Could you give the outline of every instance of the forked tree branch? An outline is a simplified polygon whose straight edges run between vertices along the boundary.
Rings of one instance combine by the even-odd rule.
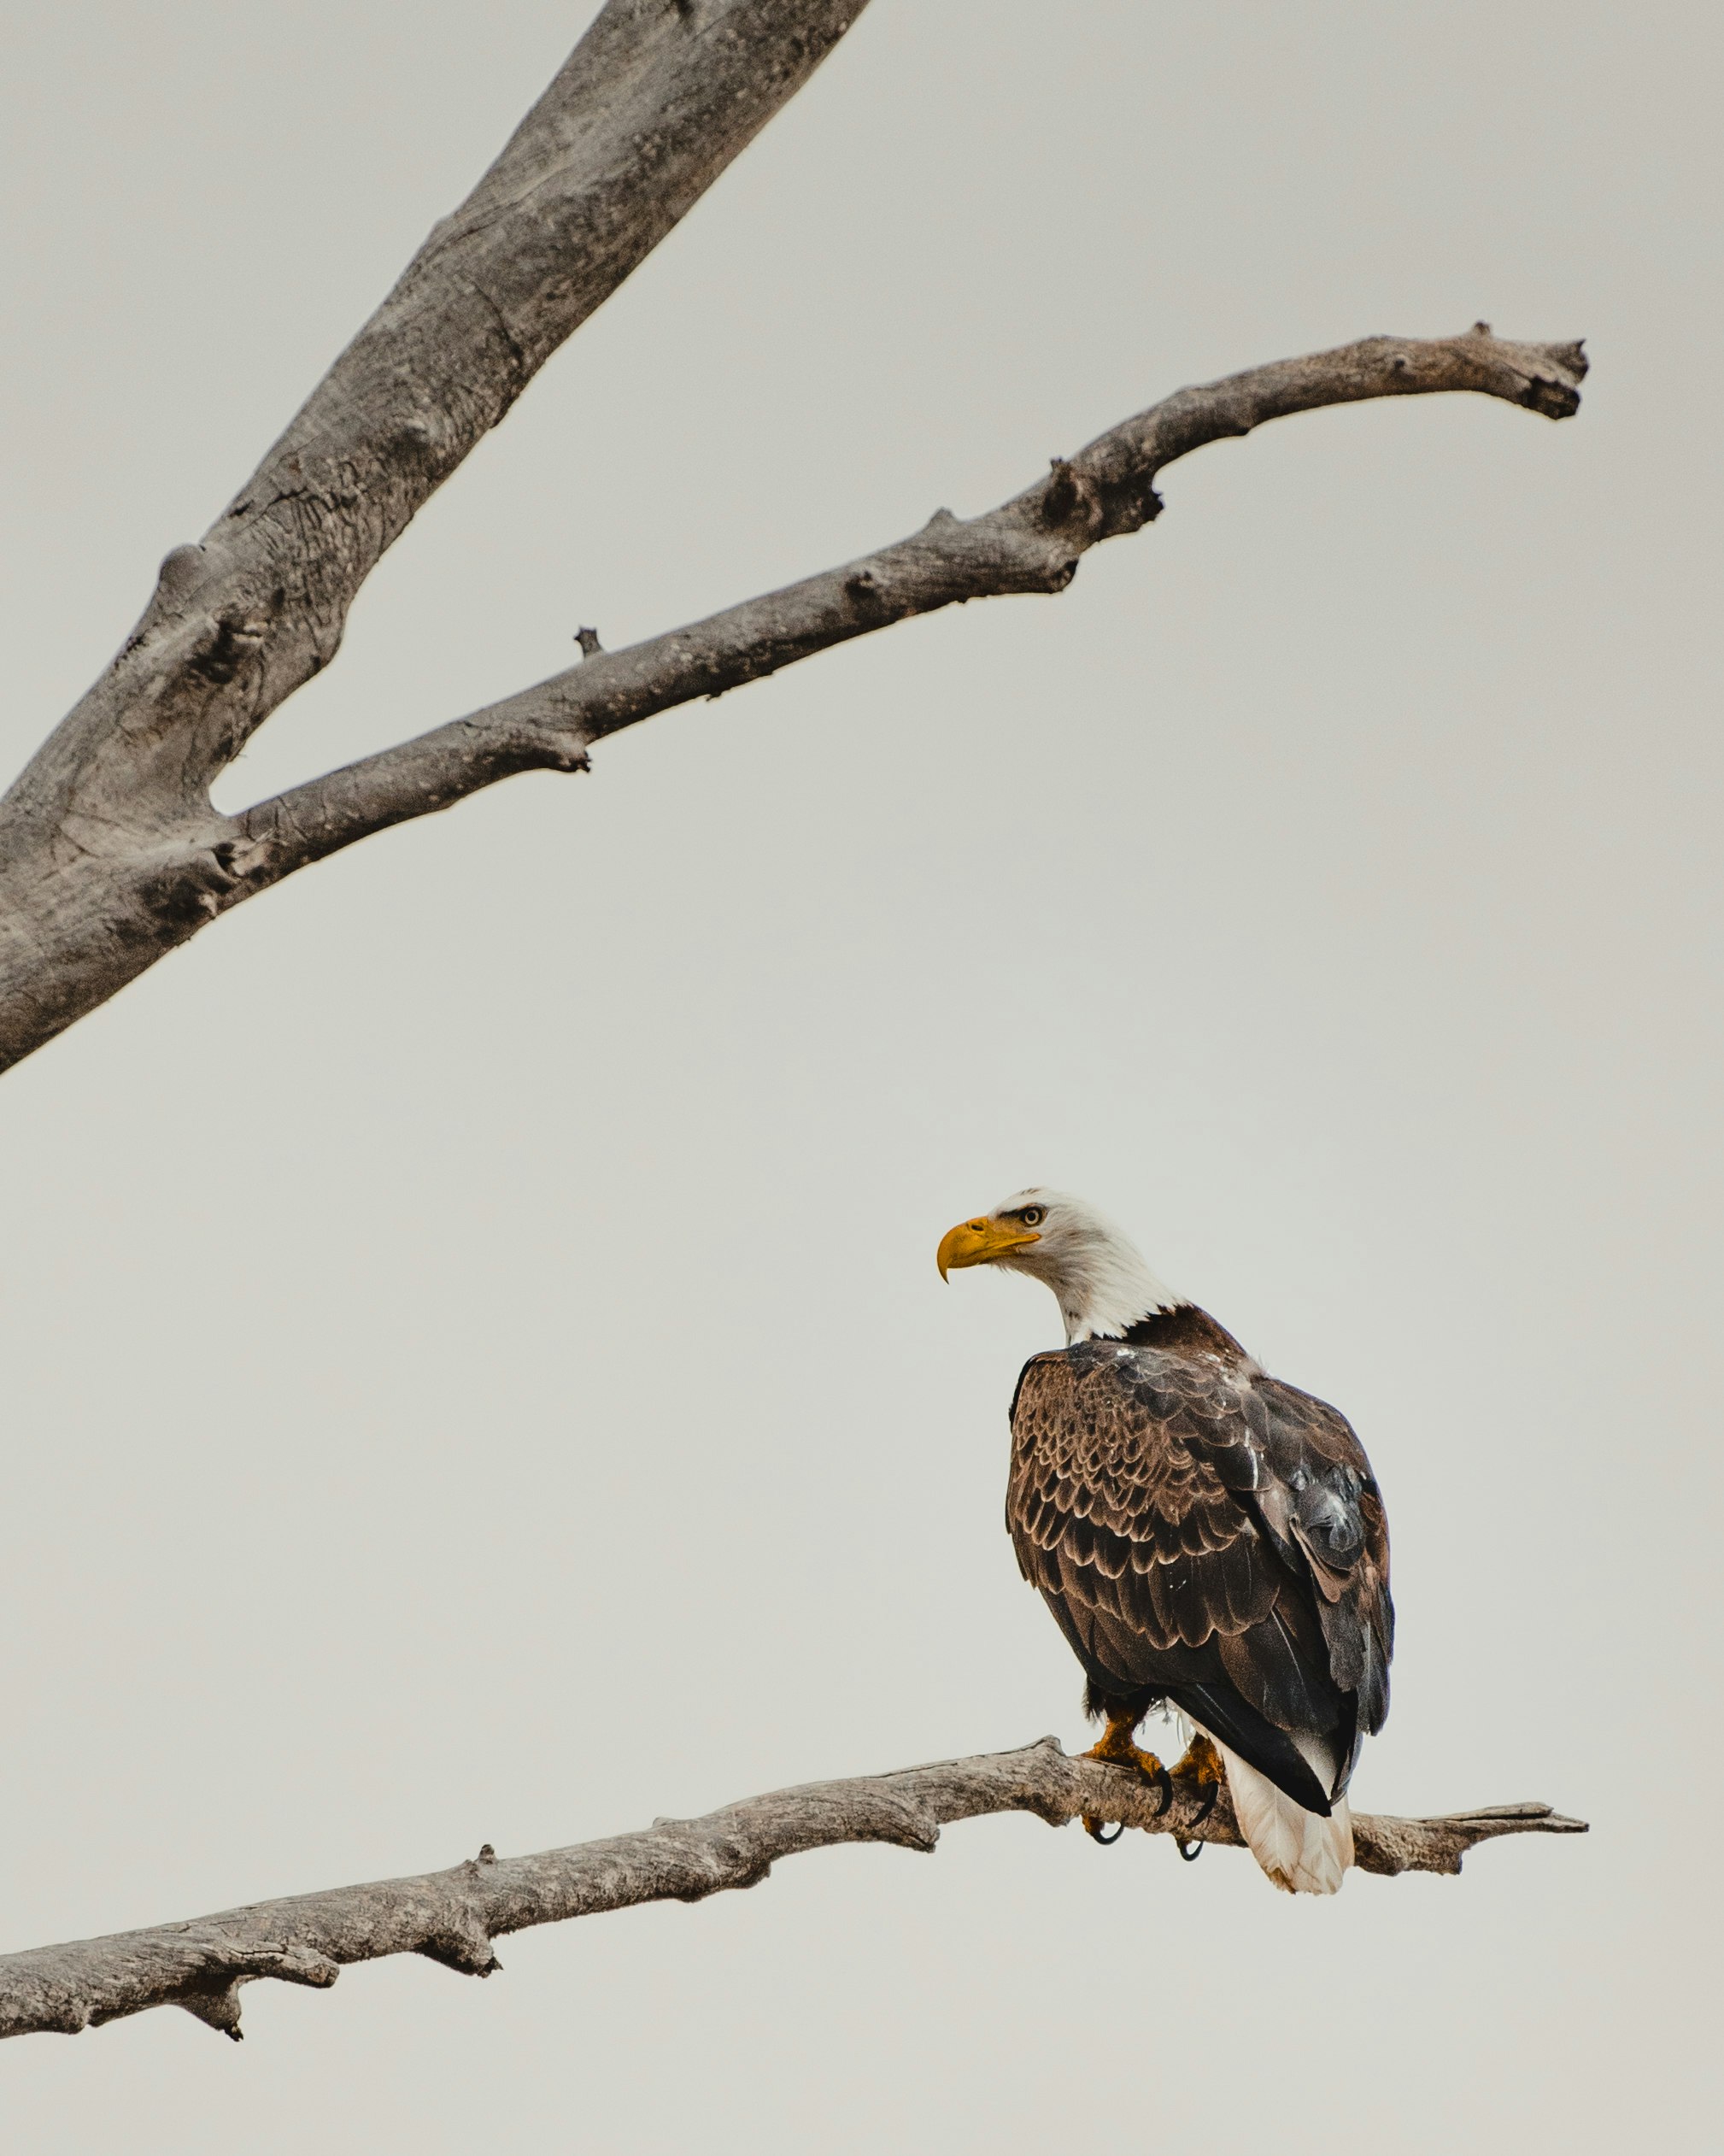
[[[919,534],[862,560],[619,654],[591,653],[580,668],[230,818],[213,809],[209,789],[270,714],[336,655],[350,604],[384,549],[517,398],[546,359],[619,285],[846,33],[866,0],[611,0],[464,206],[438,227],[203,541],[170,552],[148,609],[114,664],[50,737],[0,805],[0,1070],[31,1053],[232,906],[373,831],[441,808],[515,772],[584,769],[588,744],[657,710],[725,690],[888,622],[986,595],[1062,590],[1086,549],[1156,514],[1155,473],[1195,447],[1295,411],[1374,397],[1467,390],[1561,417],[1574,410],[1585,363],[1579,347],[1506,344],[1484,330],[1429,343],[1381,338],[1182,392],[1111,432],[1003,507],[966,522],[942,512]]]
[[[0,1069],[15,1061],[104,1000],[202,925],[231,882],[208,789],[271,713],[335,656],[350,606],[365,579],[417,511],[512,406],[547,358],[615,290],[806,79],[861,14],[867,0],[611,0],[464,205],[438,226],[203,541],[170,552],[144,617],[110,667],[49,738],[0,805]]]
[[[944,1824],[1016,1810],[1061,1826],[1083,1816],[1195,1842],[1241,1846],[1225,1789],[1204,1816],[1205,1791],[1177,1778],[1170,1806],[1133,1771],[1065,1754],[1053,1736],[1019,1750],[776,1791],[691,1820],[662,1819],[648,1830],[515,1859],[497,1859],[490,1848],[450,1870],[251,1905],[204,1918],[0,1957],[0,2036],[74,2032],[157,2006],[174,2004],[237,2039],[240,1985],[263,1977],[326,1988],[347,1964],[414,1952],[464,1973],[487,1976],[499,1967],[493,1942],[513,1931],[660,1900],[690,1901],[761,1882],[778,1859],[818,1848],[877,1842],[929,1853]],[[1357,1865],[1368,1872],[1458,1874],[1465,1853],[1487,1840],[1517,1833],[1583,1834],[1586,1826],[1541,1804],[1518,1804],[1422,1820],[1355,1813]]]
[[[1411,340],[1381,337],[1182,390],[1108,432],[1000,508],[966,520],[941,509],[919,533],[842,566],[630,648],[586,655],[581,663],[513,696],[259,804],[212,834],[232,874],[213,902],[221,911],[297,869],[382,828],[444,808],[501,778],[528,769],[584,770],[589,745],[654,714],[701,696],[712,697],[829,648],[916,615],[987,596],[1064,590],[1084,553],[1103,540],[1135,532],[1161,511],[1153,481],[1170,463],[1215,440],[1242,437],[1270,420],[1322,407],[1397,396],[1471,391],[1562,419],[1575,412],[1586,363],[1581,346],[1516,344],[1495,338],[1483,323],[1452,339]]]
[[[583,771],[590,744],[663,709],[728,690],[893,622],[980,597],[1063,590],[1090,547],[1141,528],[1162,508],[1153,482],[1169,464],[1212,441],[1241,437],[1270,420],[1323,407],[1397,396],[1470,391],[1560,419],[1574,413],[1587,364],[1581,347],[1500,340],[1482,323],[1453,338],[1419,340],[1379,337],[1181,391],[1104,434],[1000,508],[966,520],[940,510],[921,532],[849,563],[633,647],[606,654],[583,632],[581,664],[508,698],[227,818],[209,806],[206,775],[171,831],[127,825],[118,805],[103,828],[103,851],[81,850],[30,887],[26,902],[67,924],[89,964],[68,965],[65,937],[50,932],[0,965],[0,1068],[26,1053],[214,918],[299,869],[386,826],[443,809],[504,778],[530,770]],[[206,637],[179,655],[194,670],[240,665],[231,651],[216,657]],[[55,1000],[36,992],[51,949]],[[218,762],[237,752],[237,734],[220,743]]]

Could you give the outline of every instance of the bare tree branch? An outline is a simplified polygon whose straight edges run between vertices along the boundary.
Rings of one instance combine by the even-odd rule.
[[[1242,437],[1268,420],[1316,408],[1395,396],[1471,391],[1562,419],[1574,413],[1586,364],[1580,345],[1518,344],[1494,338],[1483,324],[1457,338],[1426,341],[1378,338],[1182,390],[1101,436],[1003,506],[967,521],[941,510],[921,532],[856,561],[633,647],[587,656],[579,665],[501,702],[263,802],[209,834],[232,875],[214,895],[214,910],[223,910],[297,869],[385,826],[440,810],[501,778],[528,769],[585,770],[588,745],[656,713],[701,696],[712,697],[841,643],[918,614],[989,596],[1062,591],[1091,546],[1139,529],[1161,511],[1152,483],[1165,466],[1214,440]]]
[[[0,1069],[97,1005],[209,919],[230,877],[218,842],[211,843],[208,786],[267,716],[336,655],[349,606],[366,577],[423,503],[510,408],[545,360],[620,284],[810,74],[861,12],[867,0],[611,0],[464,206],[435,229],[386,300],[339,358],[259,469],[201,542],[169,553],[149,608],[115,661],[50,738],[0,805]]]
[[[1185,391],[1111,431],[1003,507],[965,522],[941,511],[921,533],[862,560],[619,654],[588,648],[580,668],[230,818],[213,809],[209,788],[271,713],[336,655],[350,603],[382,553],[517,397],[550,353],[617,287],[844,35],[866,0],[612,0],[462,208],[437,228],[204,540],[169,553],[144,618],[110,668],[56,730],[0,804],[0,1070],[30,1053],[234,904],[372,831],[437,810],[523,769],[583,770],[589,743],[670,705],[724,690],[887,623],[975,597],[1063,589],[1088,548],[1156,515],[1155,473],[1194,448],[1293,412],[1365,398],[1466,390],[1563,418],[1574,410],[1586,363],[1578,345],[1517,345],[1475,331],[1433,342],[1380,338]]]
[[[203,802],[172,832],[134,832],[128,856],[109,828],[91,919],[91,853],[62,866],[49,901],[106,955],[83,979],[85,1001],[44,1002],[37,991],[47,965],[53,989],[64,988],[63,951],[27,950],[9,972],[0,961],[0,1069],[45,1039],[208,920],[300,868],[390,825],[435,812],[523,770],[584,771],[589,744],[663,709],[738,686],[831,646],[919,614],[988,596],[1063,590],[1089,547],[1139,529],[1161,510],[1153,481],[1168,464],[1213,440],[1241,437],[1270,420],[1329,405],[1390,397],[1465,391],[1495,397],[1557,419],[1573,414],[1587,365],[1580,344],[1528,344],[1496,338],[1482,323],[1458,337],[1428,341],[1376,338],[1182,391],[1104,434],[1000,508],[969,520],[940,511],[919,533],[859,560],[641,644],[607,654],[583,637],[581,664],[505,700],[226,818]],[[126,935],[128,906],[143,909],[149,931]],[[115,872],[131,880],[116,904]]]
[[[237,1987],[262,1977],[326,1988],[346,1964],[414,1952],[466,1974],[490,1975],[498,1967],[493,1942],[513,1931],[660,1900],[693,1900],[759,1883],[779,1858],[841,1843],[885,1842],[929,1853],[946,1824],[1017,1810],[1061,1826],[1082,1816],[1175,1836],[1185,1850],[1199,1842],[1242,1846],[1224,1789],[1205,1816],[1205,1790],[1179,1778],[1170,1807],[1133,1771],[1065,1754],[1050,1736],[1019,1750],[774,1791],[691,1820],[662,1819],[647,1830],[525,1857],[498,1859],[487,1844],[477,1858],[446,1871],[260,1903],[193,1921],[0,1957],[0,2036],[79,2030],[157,2006],[176,2004],[236,2039],[241,2036]],[[1357,1864],[1364,1871],[1459,1874],[1465,1853],[1488,1839],[1519,1833],[1583,1834],[1586,1825],[1539,1804],[1519,1804],[1422,1820],[1354,1814]]]

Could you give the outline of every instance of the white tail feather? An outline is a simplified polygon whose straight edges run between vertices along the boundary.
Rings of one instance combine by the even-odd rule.
[[[1234,1812],[1245,1840],[1264,1872],[1277,1887],[1287,1892],[1327,1895],[1337,1892],[1355,1858],[1350,1815],[1345,1797],[1337,1801],[1328,1818],[1305,1810],[1226,1747],[1220,1746]],[[1334,1769],[1314,1757],[1310,1763],[1326,1784]]]

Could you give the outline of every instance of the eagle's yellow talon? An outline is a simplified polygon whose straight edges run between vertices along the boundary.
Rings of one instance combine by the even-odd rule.
[[[1185,1753],[1171,1771],[1175,1779],[1193,1779],[1201,1785],[1225,1785],[1225,1768],[1215,1746],[1207,1736],[1199,1732],[1193,1736]]]
[[[1140,1748],[1134,1741],[1135,1722],[1127,1718],[1111,1717],[1102,1738],[1082,1756],[1134,1767],[1142,1778],[1157,1788],[1160,1795],[1158,1814],[1166,1812],[1172,1804],[1174,1790],[1167,1769],[1156,1755]],[[1092,1838],[1101,1838],[1092,1831]]]
[[[1135,1724],[1122,1718],[1110,1718],[1105,1735],[1082,1756],[1104,1761],[1135,1766],[1147,1780],[1157,1781],[1166,1771],[1158,1757],[1137,1747],[1134,1740]]]

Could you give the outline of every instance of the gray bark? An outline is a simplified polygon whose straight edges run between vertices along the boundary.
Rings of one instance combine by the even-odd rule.
[[[40,1046],[222,913],[302,867],[390,824],[432,812],[521,770],[582,771],[590,743],[655,711],[724,690],[888,622],[975,597],[1062,590],[1086,549],[1156,515],[1155,473],[1195,447],[1295,411],[1374,397],[1467,390],[1563,418],[1574,410],[1585,363],[1579,347],[1506,344],[1484,331],[1427,343],[1381,338],[1182,392],[1111,431],[1003,507],[965,522],[941,511],[922,533],[842,567],[616,655],[590,651],[583,667],[230,818],[214,810],[209,788],[271,713],[336,655],[348,611],[365,578],[419,508],[507,411],[547,358],[628,275],[841,37],[866,0],[612,0],[464,206],[439,226],[243,489],[201,542],[170,552],[145,614],[110,667],[44,744],[0,805],[0,1070]]]
[[[1088,548],[1139,529],[1161,511],[1153,480],[1167,465],[1212,441],[1240,437],[1270,420],[1325,406],[1394,396],[1465,391],[1497,397],[1559,419],[1574,412],[1586,363],[1580,345],[1517,344],[1494,338],[1482,323],[1460,337],[1430,341],[1378,338],[1183,390],[1109,431],[1000,507],[967,520],[941,509],[921,532],[855,561],[632,647],[605,654],[585,631],[578,666],[436,730],[288,791],[234,818],[213,821],[207,843],[225,849],[232,878],[211,902],[220,912],[299,868],[387,825],[444,808],[498,779],[527,769],[585,770],[590,745],[655,713],[704,696],[710,698],[836,644],[916,615],[987,596],[1064,590]]]
[[[115,661],[45,743],[0,805],[0,1069],[95,1008],[245,890],[236,838],[209,806],[208,787],[268,715],[336,655],[349,607],[366,576],[425,502],[508,410],[546,359],[619,285],[804,81],[859,15],[867,0],[611,0],[461,209],[435,228],[393,291],[334,365],[263,463],[201,542],[170,552],[147,610]]]
[[[814,1848],[873,1841],[930,1853],[946,1824],[1016,1810],[1062,1826],[1082,1816],[1176,1837],[1182,1844],[1241,1845],[1225,1789],[1205,1818],[1202,1789],[1178,1777],[1170,1806],[1133,1770],[1066,1755],[1053,1736],[1024,1748],[869,1777],[809,1784],[745,1801],[693,1820],[661,1819],[648,1830],[519,1858],[498,1859],[490,1848],[450,1870],[250,1905],[204,1918],[0,1957],[0,2036],[74,2032],[157,2006],[176,2004],[235,2039],[241,2036],[238,1987],[263,1977],[326,1988],[346,1964],[414,1952],[463,1973],[487,1976],[499,1966],[493,1942],[513,1931],[660,1900],[693,1900],[761,1882],[778,1859]],[[1358,1867],[1368,1872],[1458,1874],[1465,1853],[1487,1840],[1517,1833],[1581,1834],[1586,1826],[1533,1802],[1425,1819],[1354,1814]]]
[[[853,561],[635,646],[608,654],[583,630],[580,664],[525,690],[228,817],[212,808],[208,788],[264,715],[333,649],[341,611],[387,540],[369,522],[362,485],[338,497],[367,536],[364,558],[351,555],[328,499],[302,531],[293,507],[271,575],[294,573],[300,606],[318,601],[297,632],[285,585],[243,619],[211,596],[229,587],[224,530],[168,557],[155,602],[114,673],[51,739],[0,810],[0,1070],[27,1054],[218,915],[304,867],[389,825],[440,810],[502,778],[528,770],[585,771],[591,744],[658,711],[726,690],[889,623],[976,598],[1063,590],[1091,546],[1139,529],[1160,512],[1156,475],[1193,449],[1303,410],[1387,397],[1470,391],[1559,419],[1574,413],[1586,364],[1580,345],[1510,343],[1480,325],[1457,337],[1423,341],[1379,337],[1181,391],[1104,434],[1000,508],[965,520],[941,509],[920,532]],[[255,483],[227,520],[250,518],[264,491]],[[292,491],[270,496],[271,516],[300,500]],[[329,578],[319,567],[325,546],[337,549]],[[274,472],[302,455],[275,453]],[[303,417],[286,442],[307,438]]]

